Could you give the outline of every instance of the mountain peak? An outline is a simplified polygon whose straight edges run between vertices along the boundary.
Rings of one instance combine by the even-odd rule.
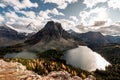
[[[71,38],[70,34],[68,32],[67,34],[67,30],[66,32],[62,27],[60,23],[52,21],[48,21],[44,28],[42,29],[30,38],[33,39],[33,38],[38,40],[34,41],[37,42],[37,41],[42,39],[47,40],[48,40],[48,41],[52,39],[53,40],[62,38],[66,39]]]
[[[103,34],[99,32],[88,31],[90,32],[84,33],[92,36],[103,36],[105,35],[101,35]]]
[[[77,46],[78,45],[78,41],[77,43],[72,36],[66,31],[63,29],[61,24],[57,22],[51,21],[47,22],[47,23],[43,29],[42,29],[34,35],[27,39],[24,43],[27,45],[31,45],[33,47],[30,49],[37,50],[45,50],[53,48],[56,49],[60,49],[62,50],[72,48]],[[81,44],[83,43],[82,41]]]
[[[39,33],[43,32],[41,33],[47,35],[45,36],[50,36],[51,38],[55,39],[58,38],[56,39],[63,37],[65,38],[66,33],[68,36],[68,33],[63,29],[61,24],[57,22],[52,21],[48,21],[44,28],[37,33]],[[63,36],[63,34],[64,34],[64,35]]]
[[[37,31],[36,25],[31,22],[31,23],[28,24],[26,28],[30,30]]]
[[[57,28],[54,21],[48,21],[44,28],[46,30],[56,30]]]
[[[52,21],[48,21],[44,28],[44,29],[49,30],[53,30],[51,31],[55,30],[55,31],[63,29],[62,28],[62,27],[60,23]]]

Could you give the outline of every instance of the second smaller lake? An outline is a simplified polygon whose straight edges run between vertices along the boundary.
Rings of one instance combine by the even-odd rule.
[[[38,58],[37,54],[35,53],[24,51],[17,53],[9,53],[4,56],[4,58],[21,58],[30,59],[34,59]]]

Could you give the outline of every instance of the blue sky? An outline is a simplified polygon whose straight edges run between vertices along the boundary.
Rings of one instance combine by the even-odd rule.
[[[22,26],[22,27],[26,26],[30,23],[32,22],[33,23],[38,27],[43,27],[46,23],[47,21],[52,20],[62,23],[63,27],[64,28],[68,30],[69,29],[73,29],[76,31],[84,31],[85,32],[89,30],[94,30],[104,32],[106,32],[100,29],[102,29],[101,26],[103,27],[111,25],[119,26],[120,16],[119,17],[120,12],[120,8],[119,3],[120,5],[120,0],[0,0],[0,25],[8,24],[14,26],[14,27],[18,26]],[[79,28],[77,28],[74,26],[77,26]],[[80,27],[81,26],[82,24],[82,27]],[[114,32],[116,31],[115,29]],[[97,23],[97,27],[96,25]],[[108,31],[108,28],[107,29]]]

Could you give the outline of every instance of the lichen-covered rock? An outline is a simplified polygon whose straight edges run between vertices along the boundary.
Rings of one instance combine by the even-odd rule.
[[[51,72],[46,76],[41,76],[31,71],[27,70],[25,66],[24,67],[21,63],[15,62],[7,62],[3,60],[0,60],[0,80],[81,80],[83,79],[77,76],[71,76],[68,72],[64,71],[55,71]],[[94,76],[90,75],[89,74],[88,78],[84,79],[85,80],[96,80],[96,78]]]

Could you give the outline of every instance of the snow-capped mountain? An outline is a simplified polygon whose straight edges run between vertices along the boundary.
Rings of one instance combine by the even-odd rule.
[[[5,24],[4,27],[9,28],[19,33],[23,33],[28,34],[33,32],[33,31],[26,28],[27,29],[23,28],[25,29],[21,28],[16,28],[8,24]]]
[[[30,30],[35,32],[39,30],[38,29],[36,25],[31,22],[32,23],[29,23],[26,27],[26,29]]]

